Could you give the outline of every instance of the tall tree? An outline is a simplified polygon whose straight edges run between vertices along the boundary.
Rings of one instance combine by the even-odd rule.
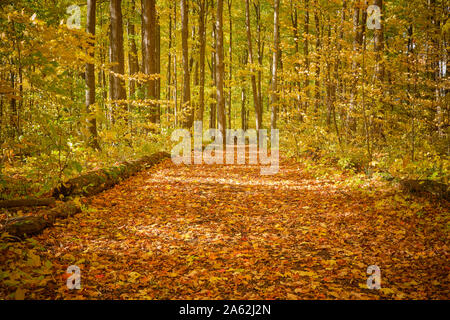
[[[257,88],[258,92],[257,93],[259,101],[259,106],[260,110],[259,112],[262,122],[262,116],[264,112],[263,108],[262,85],[262,71],[263,67],[264,49],[265,44],[262,38],[262,33],[263,33],[262,29],[261,12],[261,5],[260,0],[258,0],[253,3],[254,4],[256,19],[256,31],[257,35],[256,40],[257,46],[258,62],[259,66],[257,74],[258,74],[257,81]]]
[[[305,74],[304,87],[306,91],[306,98],[304,104],[304,110],[305,114],[308,108],[308,101],[310,97],[309,86],[309,70],[310,66],[309,53],[309,17],[310,19],[309,12],[309,0],[305,0],[304,24],[304,48],[303,52],[305,60]],[[297,47],[297,51],[298,53],[298,49]]]
[[[95,149],[100,149],[98,141],[97,126],[96,117],[94,111],[90,107],[95,104],[95,68],[93,63],[88,63],[86,66],[86,73],[85,77],[86,83],[86,111],[88,115],[88,130],[90,134],[88,140],[88,144]],[[87,5],[87,30],[86,28],[87,33],[91,34],[93,38],[95,42],[96,7],[96,0],[88,0]],[[89,54],[92,59],[94,58],[94,50],[95,46],[92,44],[88,50]]]
[[[142,0],[142,42],[143,64],[143,69],[144,73],[151,76],[151,77],[147,84],[147,98],[151,100],[150,107],[150,116],[149,118],[152,123],[157,123],[158,114],[156,108],[156,103],[154,102],[157,98],[157,82],[154,75],[157,73],[157,49],[156,51],[157,43],[156,11],[155,0]]]
[[[156,40],[155,49],[155,72],[158,76],[158,77],[155,82],[155,98],[159,101],[161,97],[161,80],[160,75],[161,71],[160,67],[161,61],[161,34],[160,19],[158,14],[156,17],[156,33],[155,42]],[[155,122],[158,123],[160,122],[160,114],[161,112],[159,103],[157,103],[156,106]]]
[[[203,121],[204,113],[205,96],[204,98],[205,91],[205,65],[206,43],[206,22],[207,4],[207,0],[198,0],[199,12],[199,35],[200,47],[199,52],[200,76],[199,101],[199,105],[198,120]]]
[[[183,76],[183,98],[182,102],[185,113],[186,118],[184,122],[184,127],[191,128],[193,123],[193,119],[191,116],[192,113],[190,85],[190,75],[189,60],[188,37],[189,30],[188,21],[188,5],[187,0],[180,0],[181,14],[181,25],[182,47],[182,54]]]
[[[128,62],[129,72],[130,76],[132,76],[139,72],[139,65],[137,48],[135,36],[136,36],[135,26],[132,18],[130,16],[127,21],[127,30],[129,47],[128,56]],[[130,98],[135,98],[136,86],[136,80],[129,80],[129,94]],[[131,0],[130,5],[130,9],[133,14],[136,10],[135,5],[135,0]]]
[[[223,139],[223,145],[225,145],[225,141],[226,137],[225,133],[226,127],[225,106],[224,85],[224,65],[223,28],[223,0],[217,0],[216,27],[217,34],[216,43],[216,70],[217,90],[216,88],[217,96],[218,124],[218,128],[222,135]]]
[[[277,86],[278,82],[277,81],[279,54],[279,6],[280,0],[274,0],[274,30],[273,39],[274,39],[272,59],[272,80],[271,82],[272,86],[270,103],[271,107],[271,129],[276,129],[277,127],[278,106],[277,105],[278,101],[277,90]]]
[[[212,26],[212,31],[211,60],[210,67],[212,84],[213,88],[217,86],[216,71],[216,40],[217,36],[216,27],[216,21],[214,9],[215,8],[214,4],[215,0],[211,0],[212,18],[211,16]],[[216,91],[212,89],[210,97],[211,98],[210,109],[210,119],[209,128],[213,129],[216,128],[217,116],[216,103],[214,102],[216,99]]]
[[[232,0],[227,0],[228,9],[229,23],[229,75],[228,73],[229,78],[229,82],[228,89],[229,87],[228,100],[228,127],[231,128],[232,106],[232,91],[233,59],[233,29],[232,8]]]
[[[252,88],[253,94],[254,105],[256,118],[256,130],[259,131],[262,126],[262,116],[259,95],[258,97],[258,92],[254,67],[253,51],[252,44],[251,28],[250,19],[250,15],[249,0],[246,0],[246,26],[247,40],[249,60],[250,65],[251,81]]]
[[[376,64],[375,74],[378,80],[379,81],[383,81],[384,75],[384,65],[382,61],[382,53],[384,49],[384,43],[383,20],[383,10],[384,12],[383,4],[383,0],[373,0],[373,4],[379,7],[381,15],[380,20],[380,28],[375,29],[374,34],[374,49],[376,53],[376,59],[377,63]]]
[[[125,83],[123,78],[124,72],[124,58],[123,35],[123,24],[121,4],[121,0],[110,0],[110,18],[111,22],[110,27],[110,63],[112,64],[110,78],[110,98],[114,101],[123,101],[114,103],[116,107],[126,105],[122,102],[126,99]],[[126,109],[122,111],[126,114]],[[127,119],[127,115],[125,115],[124,119]]]

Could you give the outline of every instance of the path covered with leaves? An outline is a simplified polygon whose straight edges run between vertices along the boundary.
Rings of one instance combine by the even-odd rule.
[[[0,269],[0,297],[8,299],[20,298],[85,299],[387,299],[430,299],[450,297],[448,253],[448,204],[422,199],[413,199],[385,187],[367,186],[361,192],[347,187],[340,178],[315,179],[305,173],[301,165],[287,160],[281,162],[279,174],[271,176],[260,176],[260,167],[247,165],[176,165],[168,160],[136,176],[93,198],[87,210],[22,243],[1,242]],[[81,290],[67,290],[65,271],[70,264],[81,268]],[[381,270],[381,290],[369,290],[366,285],[368,265],[378,265]]]

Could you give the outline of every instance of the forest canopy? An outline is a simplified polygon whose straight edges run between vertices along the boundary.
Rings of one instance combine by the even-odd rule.
[[[78,1],[17,0],[0,2],[0,129],[2,197],[8,198],[10,193],[46,192],[57,184],[83,171],[163,149],[170,150],[170,133],[177,128],[192,129],[194,121],[203,121],[203,128],[280,129],[280,146],[286,155],[369,175],[379,173],[389,177],[431,179],[446,182],[448,178],[449,126],[447,58],[450,27],[448,2],[442,0],[414,1],[278,0],[215,1],[211,0],[149,1],[132,0]],[[9,179],[16,175],[23,179],[20,189],[6,190]]]

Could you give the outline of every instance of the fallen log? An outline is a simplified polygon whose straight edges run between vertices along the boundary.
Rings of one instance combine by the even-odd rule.
[[[0,203],[0,208],[24,207],[44,206],[48,206],[54,204],[56,199],[52,198],[47,198],[39,199],[35,198],[31,198],[29,199],[23,199],[1,200]]]
[[[450,192],[448,189],[448,185],[434,181],[430,180],[422,180],[406,179],[404,180],[400,180],[400,186],[403,191],[414,194],[427,193],[435,195],[448,201],[450,201]]]
[[[131,176],[144,169],[155,165],[164,159],[170,157],[170,154],[166,152],[160,152],[147,156],[146,156],[138,160],[121,162],[120,164],[106,168],[91,171],[71,179],[55,188],[52,193],[53,197],[58,199],[70,196],[92,196],[110,188],[121,181],[130,177]]]
[[[45,210],[37,215],[21,217],[16,217],[5,221],[2,229],[2,233],[7,233],[13,237],[21,239],[25,238],[29,236],[41,233],[46,228],[52,226],[57,218],[64,219],[71,215],[81,212],[81,208],[73,202],[69,201],[70,202],[62,203],[51,209]]]

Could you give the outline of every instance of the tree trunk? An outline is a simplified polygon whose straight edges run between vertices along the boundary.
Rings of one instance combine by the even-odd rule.
[[[113,65],[111,68],[112,72],[119,75],[119,76],[115,76],[114,74],[110,74],[111,100],[118,101],[113,103],[116,107],[126,105],[122,102],[126,99],[126,94],[124,80],[119,77],[124,75],[124,58],[123,35],[123,28],[121,4],[121,0],[110,0],[110,17],[111,21],[110,40],[110,61]],[[127,119],[127,114],[122,118]],[[126,108],[122,113],[126,113]]]
[[[246,27],[248,47],[249,60],[251,67],[251,80],[253,95],[254,104],[256,119],[256,129],[258,133],[261,128],[261,122],[262,118],[261,114],[260,101],[258,95],[258,91],[256,81],[255,71],[253,65],[254,61],[253,60],[252,37],[251,34],[250,13],[249,4],[249,0],[246,0]]]
[[[86,82],[86,112],[88,116],[88,130],[90,135],[88,139],[88,145],[95,149],[100,149],[98,141],[97,127],[95,110],[91,110],[91,106],[95,104],[95,69],[93,63],[88,63],[86,66],[86,74],[85,78]],[[95,41],[96,8],[96,0],[88,0],[87,5],[87,33],[91,34],[93,38],[92,40]],[[88,53],[91,58],[94,59],[94,50],[95,46],[91,45],[88,49]]]
[[[379,7],[381,11],[381,15],[380,22],[381,28],[379,29],[375,29],[374,32],[374,49],[376,53],[376,63],[375,74],[378,81],[382,82],[384,77],[384,65],[382,61],[382,53],[384,49],[383,28],[383,0],[373,0],[373,4],[378,6]]]
[[[314,113],[317,113],[320,103],[320,69],[321,57],[320,53],[321,47],[321,37],[320,24],[318,10],[319,10],[317,6],[318,6],[317,0],[315,0],[315,6],[314,17],[315,21],[316,41],[316,56],[317,56],[316,60],[315,83],[315,100]]]
[[[304,26],[304,45],[303,52],[305,59],[305,68],[306,70],[304,83],[304,87],[306,91],[306,97],[307,97],[304,102],[304,112],[306,113],[310,96],[309,89],[309,64],[310,66],[309,57],[309,0],[305,0]]]
[[[129,72],[130,76],[132,76],[139,72],[139,66],[138,55],[135,37],[136,35],[135,28],[134,24],[129,17],[127,24],[128,28],[127,29],[128,33],[129,49],[128,56]],[[129,96],[131,100],[136,98],[135,94],[136,90],[136,80],[130,80],[129,85]],[[135,7],[135,0],[131,0],[131,12],[135,12],[136,8]]]
[[[48,227],[52,226],[57,218],[63,219],[75,214],[81,212],[80,206],[70,201],[68,202],[62,203],[51,209],[43,211],[36,216],[30,216],[18,217],[10,219],[5,222],[1,232],[6,232],[13,237],[20,240],[33,235],[38,234]]]
[[[171,85],[172,87],[172,64],[171,66],[172,60],[172,37],[173,39],[172,30],[172,14],[171,7],[169,7],[169,30],[168,34],[169,38],[168,46],[167,67],[167,80],[166,95],[166,99],[169,103],[172,98]],[[168,104],[167,109],[166,119],[169,124],[169,115],[171,111],[170,106],[170,104]]]
[[[173,69],[174,74],[173,78],[174,90],[173,94],[174,98],[173,97],[174,103],[174,107],[175,127],[179,126],[178,125],[179,120],[178,107],[178,85],[177,64],[177,55],[176,50],[173,55],[173,65],[174,71]],[[174,4],[174,28],[176,31],[177,21],[177,6],[175,2]]]
[[[160,35],[161,35],[159,15],[156,18],[156,46],[155,48],[156,52],[155,54],[156,58],[155,73],[160,76],[161,71],[160,67],[161,61],[161,48]],[[155,91],[156,95],[155,97],[158,102],[161,98],[161,78],[156,79],[155,87]],[[160,123],[160,119],[161,113],[160,104],[158,103],[157,102],[156,107],[155,123]]]
[[[206,26],[205,22],[206,16],[206,0],[199,0],[199,32],[200,50],[199,54],[200,74],[199,102],[199,109],[197,121],[198,120],[203,122],[204,112],[204,100],[205,84],[205,63],[206,41]]]
[[[213,43],[212,41],[211,61],[210,70],[211,68],[212,85],[217,88],[216,71],[216,40],[217,36],[215,20],[215,13],[212,9],[213,14],[212,19],[212,37]],[[209,126],[212,130],[216,128],[217,116],[216,103],[211,102],[210,107],[210,122]],[[211,100],[217,100],[216,94],[215,90],[211,92]],[[212,8],[214,9],[214,1],[216,0],[211,0]]]
[[[189,60],[188,37],[188,32],[189,28],[188,23],[188,5],[187,0],[180,0],[181,14],[181,22],[182,50],[183,78],[183,108],[182,108],[185,114],[184,128],[191,128],[193,123],[193,119],[191,117],[192,112],[190,87],[190,81]]]
[[[0,208],[4,208],[23,207],[47,206],[54,204],[55,200],[54,198],[45,198],[41,199],[37,198],[33,198],[29,199],[22,199],[4,200],[0,201]]]
[[[257,74],[258,76],[257,81],[257,85],[259,105],[260,110],[258,116],[260,117],[259,122],[262,123],[262,118],[264,111],[263,107],[262,86],[262,72],[261,70],[263,62],[264,50],[264,44],[261,39],[262,30],[261,29],[261,7],[260,0],[256,0],[258,1],[254,4],[256,13],[257,33],[257,48],[259,69]]]
[[[163,152],[158,152],[149,156],[145,156],[139,160],[125,161],[113,166],[107,168],[103,168],[84,173],[63,183],[54,189],[52,193],[52,197],[59,198],[71,196],[92,196],[110,188],[125,179],[126,179],[140,171],[156,164],[165,159],[170,157],[170,154]]]
[[[218,124],[218,128],[222,135],[223,141],[223,146],[225,146],[225,141],[226,137],[225,133],[226,127],[225,106],[224,85],[224,59],[223,36],[223,0],[217,0],[216,27],[217,31],[216,46],[216,68],[217,90],[216,88],[217,96]]]
[[[228,0],[227,2],[228,6],[229,22],[229,42],[230,40],[229,47],[229,84],[228,105],[228,127],[231,128],[232,106],[232,82],[231,84],[232,79],[233,53],[233,26],[232,21],[233,23],[232,14],[232,0]]]
[[[142,0],[142,37],[143,65],[144,73],[148,75],[155,75],[157,72],[156,44],[157,46],[156,9],[155,0]],[[147,93],[146,98],[152,100],[150,103],[150,114],[149,119],[152,123],[156,123],[157,115],[156,104],[154,101],[157,99],[156,94],[156,80],[153,78],[147,82]]]
[[[271,102],[270,100],[271,108],[271,129],[276,129],[277,127],[278,106],[277,105],[278,102],[277,89],[278,91],[277,84],[278,63],[279,59],[279,0],[274,0],[274,45],[272,57],[272,78],[271,85],[272,83]]]

